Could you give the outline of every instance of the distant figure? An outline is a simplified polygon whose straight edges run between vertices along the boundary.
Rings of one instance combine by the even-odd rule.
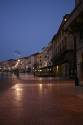
[[[17,77],[18,79],[19,77],[19,71],[20,70],[16,69],[15,68],[14,73]]]

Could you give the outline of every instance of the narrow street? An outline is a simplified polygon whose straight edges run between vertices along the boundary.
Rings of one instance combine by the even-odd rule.
[[[3,84],[4,84],[5,87],[0,88],[0,125],[79,125],[83,125],[83,87],[75,87],[74,85],[74,81],[70,80],[62,80],[51,78],[46,78],[34,77],[33,75],[21,74],[18,79],[16,76],[8,76],[8,78],[3,78],[5,79],[0,80],[0,85]]]

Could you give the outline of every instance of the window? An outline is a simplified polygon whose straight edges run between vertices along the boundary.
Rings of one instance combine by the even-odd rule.
[[[47,55],[45,55],[45,58],[47,58]]]

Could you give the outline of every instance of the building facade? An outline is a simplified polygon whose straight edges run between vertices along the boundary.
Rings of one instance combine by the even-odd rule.
[[[73,76],[73,42],[69,42],[72,41],[73,41],[72,35],[66,32],[64,32],[64,27],[65,23],[67,20],[69,16],[69,14],[68,14],[64,16],[62,22],[58,31],[56,35],[55,34],[52,40],[53,48],[52,46],[53,50],[53,55],[52,59],[53,65],[53,70],[54,76],[68,78],[72,78]]]
[[[75,67],[74,68],[75,72],[77,72],[77,75],[79,79],[82,79],[83,77],[83,0],[76,0],[76,4],[75,8],[70,15],[69,19],[68,20],[65,24],[64,26],[64,30],[70,32],[73,37],[74,43],[74,54],[75,52],[74,57],[74,63]]]

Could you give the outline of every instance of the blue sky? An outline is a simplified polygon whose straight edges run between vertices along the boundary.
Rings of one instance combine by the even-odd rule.
[[[63,17],[66,13],[70,13],[73,9],[75,5],[74,4],[74,0],[0,0],[0,60],[4,60],[8,59],[15,58],[19,55],[14,53],[17,51],[19,52],[21,56],[27,56],[33,53],[40,51],[43,47],[47,46],[48,42],[51,41],[51,40],[53,36],[57,31],[59,27]]]

